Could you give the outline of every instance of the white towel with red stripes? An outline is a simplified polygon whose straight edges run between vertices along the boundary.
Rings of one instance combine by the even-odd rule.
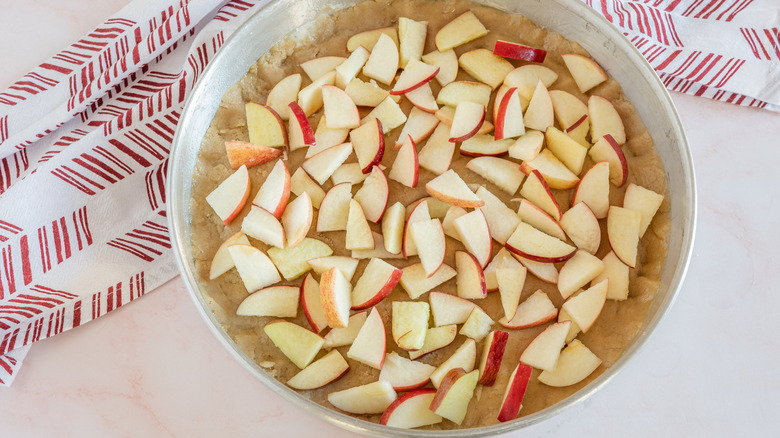
[[[88,322],[145,294],[177,275],[166,225],[165,182],[169,148],[186,96],[211,58],[235,29],[270,0],[136,0],[84,37],[34,69],[0,95],[0,384],[10,385],[32,343]],[[746,106],[780,111],[780,2],[776,0],[583,0],[621,29],[651,63],[669,89]]]

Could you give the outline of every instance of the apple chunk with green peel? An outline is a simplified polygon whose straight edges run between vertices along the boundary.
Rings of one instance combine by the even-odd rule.
[[[571,323],[570,321],[563,321],[552,324],[533,339],[520,356],[520,361],[526,364],[546,371],[550,371],[554,369],[562,348],[565,346],[565,339]]]
[[[600,138],[590,149],[588,153],[591,158],[596,162],[605,161],[609,163],[609,179],[611,183],[617,187],[621,187],[627,181],[628,173],[628,164],[624,154],[621,148],[612,136],[608,134]]]
[[[465,417],[469,403],[473,395],[479,376],[479,371],[475,370],[467,373],[461,368],[456,368],[449,371],[444,378],[429,408],[435,413],[460,425]]]
[[[555,263],[565,261],[572,257],[576,251],[576,248],[525,223],[520,223],[515,231],[506,243],[506,248],[512,252],[535,261],[550,263]]]
[[[609,207],[610,175],[610,165],[608,161],[599,161],[590,168],[581,179],[572,197],[571,206],[575,206],[579,203],[584,203],[589,207],[597,219],[602,219],[607,217]]]
[[[386,296],[390,294],[400,279],[403,271],[378,258],[372,258],[369,262],[360,278],[359,278],[352,291],[352,310],[361,310],[374,306],[383,300]]]
[[[653,191],[633,183],[629,183],[624,194],[623,204],[623,208],[631,209],[639,212],[641,216],[640,231],[639,235],[642,237],[649,226],[653,218],[663,202],[664,196]]]
[[[239,244],[250,245],[249,240],[243,232],[237,232],[222,243],[216,252],[212,260],[209,276],[211,280],[217,278],[235,266],[232,258],[228,250],[229,247],[235,244]]]
[[[294,318],[297,314],[300,292],[299,288],[294,286],[271,286],[252,293],[240,303],[235,313],[240,316],[269,316],[283,318]]]
[[[560,225],[575,245],[579,248],[591,254],[595,254],[600,246],[601,240],[601,229],[597,218],[587,204],[581,202],[575,205],[564,213],[560,221]]]
[[[422,302],[405,302],[395,301],[392,305],[392,332],[393,338],[398,346],[405,350],[415,350],[419,349],[423,346],[428,326],[428,321],[430,313],[430,307],[428,303]]]
[[[542,63],[546,56],[546,50],[533,47],[517,43],[501,40],[496,40],[493,51],[495,55],[518,60],[531,62]]]
[[[432,219],[427,221],[421,221],[413,223],[410,228],[411,234],[417,248],[420,259],[427,276],[433,275],[443,263],[446,252],[446,242],[444,232],[441,223],[438,219]]]
[[[577,54],[563,54],[562,57],[572,77],[579,88],[580,92],[584,93],[608,79],[607,75],[599,65],[593,60],[587,57]]]
[[[260,250],[249,245],[237,244],[228,247],[228,251],[243,282],[248,292],[254,292],[279,282],[281,278],[273,262]]]
[[[457,275],[457,292],[459,297],[469,299],[481,299],[487,297],[487,290],[485,282],[483,269],[476,257],[468,252],[462,251],[456,251],[455,256]]]
[[[621,261],[631,268],[636,267],[636,263],[641,223],[641,214],[637,211],[615,206],[611,206],[607,218],[607,231],[610,244],[614,252]]]
[[[284,320],[275,320],[266,324],[263,329],[266,334],[280,351],[294,363],[298,368],[303,369],[309,365],[320,350],[324,342],[323,338],[316,334],[294,323]]]
[[[476,343],[472,338],[467,338],[461,346],[431,374],[431,382],[435,388],[439,388],[446,374],[451,370],[456,368],[460,368],[469,372],[474,370],[477,354]]]
[[[385,34],[381,34],[373,48],[369,57],[362,70],[364,75],[386,85],[390,85],[394,78],[400,62],[397,43]]]
[[[277,158],[282,154],[282,150],[278,148],[269,147],[241,141],[225,141],[226,154],[229,162],[232,169],[237,169],[244,165],[248,167],[256,166],[273,160]]]
[[[269,106],[250,102],[245,104],[245,111],[249,138],[249,142],[258,145],[273,147],[279,147],[288,145],[286,128],[282,119],[278,113]]]
[[[351,345],[357,336],[360,330],[367,319],[368,312],[364,311],[355,314],[349,317],[347,327],[333,328],[324,336],[324,342],[323,347],[328,349],[342,346]]]
[[[227,225],[228,225],[236,218],[243,208],[249,196],[251,184],[246,166],[241,166],[210,193],[207,195],[206,200],[220,219]]]
[[[520,170],[519,165],[514,162],[495,157],[488,156],[472,158],[466,165],[466,168],[479,175],[494,184],[508,194],[513,195],[517,192],[525,176]]]
[[[562,309],[565,309],[573,321],[579,326],[583,333],[587,333],[600,314],[605,302],[608,289],[608,278],[598,283],[570,298],[563,304]]]
[[[275,265],[286,280],[292,280],[297,278],[309,271],[311,269],[307,261],[311,259],[332,255],[333,251],[326,243],[316,239],[305,237],[300,244],[294,247],[279,248],[275,247],[268,249],[268,254]]]
[[[540,290],[537,291],[520,304],[512,320],[508,320],[504,317],[498,321],[501,326],[511,329],[524,329],[540,325],[548,322],[554,319],[558,314],[558,310],[546,294]]]
[[[384,238],[384,246],[387,251],[393,254],[400,254],[402,250],[405,220],[405,207],[399,202],[397,202],[386,210],[381,222],[382,230],[382,234]]]
[[[405,393],[400,396],[389,406],[380,419],[380,424],[393,427],[410,429],[439,423],[442,421],[442,417],[432,412],[429,408],[436,394],[436,390],[432,388],[422,388],[413,390]]]
[[[478,368],[480,375],[478,383],[487,386],[492,386],[498,374],[510,333],[498,330],[494,330],[488,334],[485,340],[479,366]]]
[[[320,297],[320,289],[319,284],[310,272],[305,278],[300,288],[301,291],[300,298],[301,307],[308,322],[314,333],[320,333],[327,325],[327,320],[322,305]]]
[[[583,380],[591,374],[600,366],[602,361],[594,354],[580,341],[575,339],[566,346],[561,352],[555,369],[551,371],[543,371],[538,377],[539,381],[544,384],[549,386],[560,387],[573,385]]]
[[[379,414],[384,412],[397,398],[396,392],[388,382],[382,380],[346,389],[328,394],[327,398],[331,405],[342,411],[354,414]]]
[[[445,347],[453,342],[457,334],[457,327],[455,323],[438,327],[429,327],[426,333],[425,341],[422,348],[415,350],[409,350],[409,359],[414,360],[428,353]]]
[[[466,208],[472,208],[484,206],[484,202],[480,199],[470,190],[468,186],[454,170],[450,169],[428,182],[425,187],[428,194],[439,200],[449,204]]]
[[[389,187],[388,182],[381,168],[374,166],[369,175],[364,181],[360,189],[355,193],[354,198],[361,206],[367,220],[376,223],[380,221],[385,211],[389,197]]]
[[[563,299],[566,299],[599,275],[605,270],[604,264],[600,259],[585,251],[578,250],[573,257],[567,260],[559,272],[558,288]]]
[[[512,373],[506,388],[497,419],[501,422],[505,422],[513,420],[518,416],[522,406],[522,401],[526,392],[531,376],[533,369],[532,367],[522,363],[519,363]]]
[[[337,349],[332,351],[303,369],[289,380],[288,379],[287,385],[294,389],[303,390],[310,390],[320,388],[342,377],[349,369],[349,365]]]
[[[607,99],[597,95],[591,95],[588,101],[588,105],[590,122],[590,129],[591,139],[599,139],[606,135],[611,135],[618,144],[622,146],[626,141],[625,129],[621,117],[611,102]]]
[[[481,270],[489,261],[492,254],[492,239],[488,222],[484,213],[479,209],[477,209],[454,220],[454,224],[460,238],[459,240],[464,244],[469,253],[473,255]],[[456,263],[458,258],[456,257]]]
[[[385,361],[379,375],[379,380],[389,382],[396,391],[406,391],[424,386],[430,379],[431,373],[435,370],[434,366],[408,359],[401,356],[393,352],[386,355]]]
[[[379,313],[376,308],[373,308],[365,322],[362,326],[347,353],[349,358],[357,361],[376,369],[381,369],[385,360],[386,344],[386,339],[385,326]]]
[[[488,31],[472,11],[467,11],[439,29],[435,37],[435,46],[439,51],[443,51],[457,47],[487,34]]]
[[[481,48],[477,48],[464,53],[459,57],[459,64],[462,69],[471,76],[479,81],[489,85],[492,89],[496,89],[503,81],[506,75],[514,69],[514,66],[508,61],[494,54],[489,50]]]
[[[342,328],[347,327],[350,315],[352,287],[337,267],[333,267],[322,274],[320,284],[320,296],[322,304],[329,326],[333,328]]]

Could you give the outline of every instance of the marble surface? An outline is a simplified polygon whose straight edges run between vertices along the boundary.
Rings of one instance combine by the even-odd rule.
[[[699,220],[694,255],[681,295],[652,338],[629,365],[599,393],[556,418],[506,436],[543,436],[583,434],[589,436],[765,436],[780,428],[775,394],[780,392],[780,374],[776,370],[780,354],[774,311],[780,307],[776,250],[780,245],[780,186],[776,181],[780,159],[780,115],[673,93],[673,99],[686,126],[696,166],[699,192]],[[314,432],[319,438],[340,437],[351,435],[310,415],[265,388],[230,357],[202,322],[179,277],[150,294],[95,321],[34,345],[13,387],[0,389],[0,435],[10,437],[72,436],[93,437],[122,436],[168,437],[231,436],[301,436]],[[0,89],[7,85],[121,8],[128,0],[93,1],[0,1]]]

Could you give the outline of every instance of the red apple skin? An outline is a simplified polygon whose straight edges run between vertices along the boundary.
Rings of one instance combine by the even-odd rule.
[[[548,183],[547,182],[539,171],[530,167],[524,161],[520,166],[520,170],[528,176],[529,176],[533,173],[538,180],[542,183],[546,191],[548,196],[553,200],[557,209],[557,215],[553,216],[553,219],[560,220],[562,213],[560,206],[556,199],[552,193]]]
[[[544,257],[526,253],[508,244],[504,246],[510,251],[521,256],[534,261],[545,263],[556,263],[565,261],[571,258],[576,252],[576,247],[572,252],[568,254],[557,257]]]
[[[477,134],[485,120],[486,110],[484,106],[483,107],[482,115],[479,121],[475,126],[474,129],[466,134],[459,137],[455,137],[449,138],[449,142],[453,143],[462,142],[468,139]]]
[[[463,368],[454,368],[446,373],[429,407],[432,412],[435,412],[441,404],[452,386],[458,379],[467,374]]]
[[[570,126],[564,130],[566,131],[564,132],[568,133],[574,130],[588,119],[588,115],[587,114],[583,114],[579,119]]]
[[[280,219],[284,211],[289,200],[290,193],[291,177],[288,169],[286,164],[282,163],[285,171],[284,174],[284,188],[282,196],[279,200],[279,202],[276,207],[271,213],[278,219]]]
[[[226,218],[224,220],[225,225],[229,225],[240,213],[243,209],[247,202],[250,194],[251,181],[247,186],[241,200],[237,205],[235,210]]]
[[[498,421],[503,422],[510,421],[517,418],[522,405],[522,401],[528,386],[533,368],[521,362],[518,366],[518,370],[514,378],[510,383],[511,386],[507,395],[506,399],[502,405],[498,415]]]
[[[496,330],[490,348],[489,346],[488,357],[483,374],[478,381],[478,383],[487,386],[492,386],[494,383],[500,368],[506,346],[509,336],[508,332]]]
[[[499,319],[499,324],[504,327],[508,329],[518,330],[523,329],[534,327],[544,324],[553,320],[558,316],[558,310],[556,309],[541,319],[525,325],[512,326],[507,323],[503,323]]]
[[[399,90],[390,90],[389,93],[391,95],[402,95],[412,91],[418,88],[432,80],[439,72],[440,68],[436,66],[435,72],[431,75],[425,78],[419,82],[405,89]]]
[[[415,389],[405,393],[399,396],[386,410],[383,414],[380,419],[380,425],[387,425],[391,415],[399,405],[407,400],[416,396],[434,393],[436,393],[436,390],[432,388],[424,388],[420,389]]]
[[[305,278],[300,288],[300,303],[307,321],[312,329],[313,332],[318,333],[325,328],[317,326],[310,313],[308,304],[307,304],[304,292],[306,286],[306,282],[314,279],[310,272]]]
[[[366,167],[362,169],[362,174],[369,174],[374,166],[378,166],[382,161],[384,153],[385,147],[383,128],[380,120],[377,117],[376,121],[379,135],[379,144],[376,155]]]
[[[430,380],[429,378],[425,380],[416,384],[410,385],[408,386],[394,387],[395,392],[399,392],[415,390],[422,387],[427,384]],[[435,392],[435,390],[432,391]],[[424,388],[427,389],[429,388]]]
[[[504,128],[506,120],[505,114],[512,94],[518,88],[512,87],[505,93],[499,105],[497,112],[497,116],[494,121],[494,137],[497,141],[504,138]]]
[[[502,57],[531,62],[542,63],[546,56],[546,50],[541,49],[501,40],[497,40],[494,47],[493,54]]]
[[[312,146],[316,143],[314,131],[312,128],[310,123],[304,112],[300,106],[297,102],[293,101],[288,105],[290,109],[292,114],[296,119],[301,128],[303,135],[304,143],[307,145]]]
[[[346,374],[350,369],[348,366],[342,373],[335,377],[333,379],[323,383],[323,385],[313,388],[308,388],[306,389],[307,391],[322,388],[327,385],[337,380],[338,380]],[[293,389],[300,391],[299,389],[294,388],[290,387]]]
[[[464,150],[459,148],[458,152],[463,156],[474,157],[490,156],[497,157],[507,155],[507,152],[489,153],[473,152],[468,150]]]
[[[399,282],[403,272],[402,270],[396,268],[392,273],[385,284],[382,287],[372,298],[364,303],[360,303],[351,307],[352,310],[363,310],[374,306],[380,302],[390,294],[398,282]]]
[[[622,178],[621,182],[617,187],[622,187],[626,183],[628,174],[628,166],[627,161],[621,147],[618,144],[611,134],[606,134],[603,138],[611,145],[619,159],[621,165],[622,173]]]

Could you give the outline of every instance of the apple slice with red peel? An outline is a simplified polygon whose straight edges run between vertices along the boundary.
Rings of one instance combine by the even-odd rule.
[[[552,216],[552,219],[559,220],[562,215],[560,207],[549,186],[539,171],[534,169],[528,175],[520,191],[520,195],[524,197],[529,202],[524,208],[522,200],[518,214],[523,221],[531,221],[544,224],[544,228],[551,232],[555,227],[548,226],[549,221],[529,207],[533,206]],[[548,233],[553,235],[558,233]]]
[[[249,135],[249,142],[258,145],[273,147],[287,146],[287,132],[283,121],[279,114],[269,106],[250,102],[245,104],[245,111],[247,124],[247,128]]]
[[[534,368],[523,363],[519,363],[510,376],[509,381],[506,388],[497,419],[501,422],[511,421],[516,419],[522,407],[522,401],[526,392]]]
[[[527,130],[525,134],[516,139],[509,147],[507,151],[511,158],[527,161],[533,160],[540,152],[544,143],[544,135],[542,132],[533,130]]]
[[[381,163],[384,153],[384,137],[382,129],[382,125],[379,119],[374,119],[351,131],[350,138],[359,163],[362,169],[363,173],[369,173],[373,167]]]
[[[559,274],[557,269],[553,263],[546,263],[534,261],[513,253],[512,255],[515,259],[528,269],[528,271],[539,279],[547,283],[553,284],[557,284]]]
[[[399,17],[398,22],[399,51],[400,55],[400,68],[408,69],[411,60],[420,60],[424,50],[427,33],[427,22],[420,22],[404,17]]]
[[[272,261],[260,250],[249,245],[237,244],[228,247],[229,252],[237,270],[248,292],[252,293],[256,291],[279,282],[281,279],[277,270]]]
[[[523,122],[526,127],[544,132],[548,127],[553,126],[554,120],[554,115],[552,103],[549,93],[540,79],[535,89],[524,114]]]
[[[290,202],[282,215],[281,221],[284,228],[287,246],[291,248],[296,247],[306,236],[311,226],[313,217],[313,208],[311,199],[305,191],[303,195]]]
[[[628,298],[629,290],[629,274],[630,268],[623,263],[615,254],[612,250],[601,259],[604,265],[604,270],[592,280],[591,285],[592,286],[606,279],[609,280],[608,284],[607,299],[620,300],[624,300]]]
[[[435,115],[439,108],[430,86],[428,83],[427,83],[411,91],[404,94],[404,95],[414,107],[427,113]]]
[[[335,170],[330,179],[334,186],[346,182],[350,184],[355,185],[362,183],[369,175],[362,172],[362,168],[358,162],[354,162],[352,163],[344,163]]]
[[[347,86],[360,72],[369,58],[370,54],[369,50],[364,47],[360,46],[354,50],[346,60],[335,68],[336,73],[335,84],[338,88],[344,90]]]
[[[405,207],[399,202],[397,202],[387,209],[382,219],[382,232],[384,239],[384,248],[389,252],[393,254],[400,254],[402,250],[405,220]]]
[[[566,299],[599,275],[604,271],[605,267],[603,262],[593,255],[584,251],[580,250],[560,268],[559,279],[557,285],[563,299]]]
[[[520,166],[521,171],[529,175],[533,169],[538,170],[550,187],[554,189],[565,190],[574,187],[581,180],[573,173],[548,149],[543,149],[533,160],[523,162]]]
[[[468,139],[461,144],[459,151],[461,155],[477,157],[486,156],[498,156],[506,154],[513,141],[510,139],[495,140],[492,135],[486,134],[476,134],[476,135]]]
[[[546,294],[541,290],[537,290],[520,304],[512,320],[507,320],[505,317],[498,320],[499,324],[506,328],[513,329],[524,329],[544,324],[555,319],[558,314],[558,310]]]
[[[586,203],[579,203],[564,213],[560,221],[560,225],[572,241],[578,248],[591,254],[595,254],[600,246],[601,240],[601,229],[598,220]]]
[[[480,48],[463,53],[460,57],[458,62],[460,67],[471,76],[479,81],[488,85],[494,90],[501,85],[506,75],[514,69],[514,66],[508,61],[486,49]]]
[[[472,311],[479,306],[473,302],[455,295],[436,291],[432,291],[429,295],[429,301],[435,326],[438,327],[464,323],[468,318]]]
[[[435,46],[439,51],[443,51],[457,47],[487,34],[488,31],[472,11],[467,11],[456,18],[439,29],[435,37]]]
[[[329,326],[333,328],[342,328],[347,327],[349,320],[351,304],[352,286],[337,267],[333,267],[322,274],[320,284],[320,296],[323,308]]]
[[[441,201],[449,204],[466,208],[470,208],[481,207],[485,203],[476,196],[461,178],[454,170],[450,169],[430,181],[426,185],[426,190],[428,194]]]
[[[471,159],[466,165],[466,168],[481,176],[509,194],[514,195],[520,186],[525,176],[521,171],[517,163],[496,157],[485,156]]]
[[[384,173],[378,166],[374,166],[369,176],[364,180],[363,184],[354,196],[354,199],[360,203],[367,220],[376,223],[380,221],[385,211],[389,197],[389,185]]]
[[[316,273],[320,275],[332,267],[338,267],[341,271],[347,281],[351,281],[359,264],[359,260],[350,257],[342,256],[325,256],[307,260],[307,262]]]
[[[273,109],[283,120],[288,120],[291,116],[289,104],[296,101],[301,85],[302,79],[301,74],[298,73],[287,76],[277,83],[270,91],[266,100],[266,105]]]
[[[314,135],[315,139],[315,143],[308,148],[306,152],[305,158],[309,158],[333,146],[341,144],[345,142],[349,134],[350,129],[333,129],[328,127],[327,118],[323,115],[319,121]]]
[[[319,284],[310,272],[305,278],[300,288],[300,302],[305,316],[314,333],[320,333],[327,325],[327,320],[322,305],[320,297],[320,289]]]
[[[440,69],[435,78],[442,87],[447,85],[455,80],[459,69],[457,56],[453,50],[449,49],[450,50],[440,51],[436,50],[422,56],[422,61],[430,65],[436,66]]]
[[[563,54],[561,56],[577,86],[582,93],[585,93],[594,87],[600,84],[608,79],[608,77],[601,67],[593,59],[577,54]]]
[[[597,219],[601,219],[607,217],[609,206],[609,186],[610,166],[608,161],[599,161],[590,168],[582,177],[572,197],[572,206],[582,203],[586,204],[591,210]]]
[[[314,362],[291,378],[286,384],[292,388],[299,390],[310,390],[320,388],[342,377],[349,369],[349,365],[337,350],[332,350],[331,352]]]
[[[487,291],[484,277],[484,273],[479,261],[470,253],[463,251],[456,251],[455,256],[457,275],[457,292],[459,297],[469,299],[481,299],[487,297]]]
[[[484,215],[487,221],[490,235],[493,239],[502,244],[504,244],[514,231],[517,226],[521,221],[519,217],[496,196],[486,188],[481,186],[476,190],[476,195],[484,201],[485,205],[479,208]],[[455,236],[459,240],[460,236]]]
[[[609,179],[611,183],[617,187],[624,185],[628,177],[628,164],[624,154],[621,148],[611,135],[608,134],[600,138],[590,149],[588,153],[594,162],[607,161],[609,164]]]
[[[395,149],[399,149],[409,135],[416,144],[423,141],[431,135],[439,123],[439,119],[434,115],[424,111],[416,107],[413,107],[400,134],[395,144]]]
[[[315,133],[304,111],[296,101],[289,104],[289,130],[288,128],[290,152],[304,147],[316,145],[316,138]]]
[[[503,95],[494,118],[495,126],[494,138],[497,140],[522,136],[526,132],[523,118],[522,105],[517,88],[512,87]]]
[[[438,104],[455,108],[462,102],[466,101],[480,104],[487,107],[490,101],[492,90],[490,86],[479,82],[467,81],[454,81],[444,86],[439,92],[436,99]]]
[[[294,323],[284,320],[275,320],[266,324],[263,329],[266,334],[281,352],[295,364],[298,368],[303,369],[309,365],[320,350],[324,342],[323,338],[316,334]],[[294,286],[289,288],[296,289]]]
[[[480,341],[488,335],[492,326],[495,323],[486,312],[479,307],[475,307],[472,311],[466,321],[461,328],[459,334],[470,338],[476,341]]]
[[[323,75],[308,85],[301,89],[298,95],[298,103],[308,117],[310,116],[320,109],[323,105],[322,91],[321,90],[324,85],[335,85],[336,72],[333,70]]]
[[[539,368],[546,371],[550,371],[554,370],[561,351],[565,344],[565,339],[571,323],[570,321],[564,321],[553,323],[533,339],[520,356],[520,361],[535,368]]]
[[[552,69],[538,64],[528,64],[519,67],[508,73],[504,79],[504,85],[511,88],[517,87],[521,97],[527,100],[531,100],[540,80],[547,89],[557,80],[558,76]],[[544,129],[540,129],[542,132]]]
[[[447,212],[444,219],[442,221],[442,228],[446,236],[452,237],[456,240],[460,241],[460,236],[455,226],[454,221],[460,217],[468,213],[463,207],[451,206]]]
[[[582,145],[586,147],[592,146],[586,138],[589,130],[589,124],[587,115],[583,115],[569,127],[564,130],[567,135]]]
[[[502,247],[496,254],[487,266],[483,269],[486,281],[486,287],[489,293],[496,290],[499,288],[497,280],[496,271],[501,268],[510,269],[524,268],[505,247]]]
[[[324,184],[337,168],[343,164],[352,152],[352,143],[342,143],[342,144],[330,147],[305,160],[300,166],[320,185]]]
[[[294,280],[307,272],[311,269],[307,262],[310,259],[332,255],[333,251],[326,243],[316,239],[306,237],[296,247],[292,248],[288,246],[284,248],[273,247],[268,249],[268,255],[286,280]]]
[[[441,122],[436,128],[425,144],[420,150],[417,157],[419,166],[424,168],[437,175],[444,173],[449,169],[455,149],[455,143],[449,142],[449,134],[450,128]]]
[[[630,268],[636,267],[636,262],[638,250],[639,234],[641,226],[641,214],[637,211],[615,206],[611,206],[607,218],[607,231],[610,244],[617,257]]]
[[[220,276],[235,266],[227,247],[229,247],[235,244],[251,245],[244,232],[237,232],[222,243],[215,253],[211,264],[209,278],[212,280]]]
[[[441,123],[447,125],[448,129],[452,124],[452,120],[454,116],[455,112],[455,108],[451,106],[443,106],[433,114],[439,119]]]
[[[409,351],[410,359],[414,360],[426,354],[444,347],[452,343],[457,335],[457,325],[452,324],[436,327],[429,327],[426,333],[425,341],[421,349]]]
[[[460,368],[470,373],[475,367],[477,354],[476,343],[473,339],[467,338],[461,346],[431,374],[431,382],[435,388],[439,388],[446,374],[451,370],[456,368]]]
[[[423,222],[431,220],[427,200],[424,200],[417,204],[412,211],[406,221],[405,232],[403,240],[403,251],[404,257],[408,257],[419,254],[418,253],[417,247],[411,233],[411,225],[417,222]]]
[[[457,272],[453,268],[446,264],[442,264],[441,266],[432,276],[428,277],[421,263],[417,263],[406,267],[402,269],[403,273],[399,282],[411,299],[415,299],[434,288],[456,276]]]
[[[523,61],[542,63],[546,56],[546,50],[508,41],[501,40],[497,40],[494,45],[493,54],[503,57]]]
[[[323,85],[322,89],[324,114],[327,119],[327,126],[331,129],[350,129],[360,127],[360,116],[357,107],[350,97],[339,87],[332,85]]]
[[[510,251],[532,260],[549,263],[557,263],[567,260],[573,256],[576,251],[576,248],[555,237],[549,235],[541,231],[526,223],[520,223],[515,231],[506,243],[506,248]]]
[[[362,70],[364,75],[386,85],[391,85],[399,66],[399,53],[397,43],[391,38],[384,33],[379,36],[376,43],[372,49],[369,57]]]
[[[289,199],[291,179],[287,166],[279,159],[269,174],[253,200],[253,204],[264,209],[272,214],[277,218],[281,218],[282,214],[286,207]]]
[[[583,333],[587,333],[600,314],[605,302],[608,289],[608,279],[605,279],[587,289],[568,299],[562,306],[570,316],[575,323],[579,326]]]
[[[487,386],[492,386],[494,383],[499,371],[509,336],[507,332],[498,330],[494,330],[488,334],[485,340],[478,370],[480,375],[478,383]]]
[[[374,242],[371,230],[360,203],[354,199],[351,199],[349,207],[346,229],[345,248],[350,250],[374,249]]]
[[[365,322],[362,326],[347,353],[347,357],[362,363],[376,369],[381,369],[385,359],[386,347],[386,338],[385,327],[381,317],[376,308],[373,308]]]
[[[588,101],[588,106],[590,122],[590,132],[592,141],[600,139],[607,135],[611,135],[618,145],[623,145],[626,141],[625,129],[621,117],[610,101],[603,97],[596,95],[591,95]]]
[[[385,361],[379,375],[379,380],[388,382],[397,391],[405,391],[410,390],[424,386],[429,381],[431,373],[435,370],[435,367],[424,363],[414,361],[403,357],[394,352],[386,355]]]
[[[290,186],[291,192],[297,196],[301,196],[305,193],[307,193],[311,199],[313,208],[318,209],[326,193],[303,169],[299,168],[298,167],[291,177],[291,184]]]
[[[484,105],[468,101],[464,101],[457,104],[450,132],[449,142],[462,142],[475,135],[479,130],[485,118],[486,109]]]
[[[407,134],[402,146],[398,152],[392,166],[389,174],[389,178],[398,182],[405,186],[413,188],[417,187],[419,176],[419,161],[415,143],[411,136]]]
[[[317,232],[336,231],[346,230],[349,214],[349,206],[352,199],[351,188],[351,183],[342,183],[333,186],[326,194],[321,203],[318,214],[317,224],[316,228]]]
[[[580,341],[575,339],[566,346],[561,352],[554,370],[550,371],[543,371],[538,377],[539,381],[546,385],[556,387],[561,387],[573,385],[583,380],[591,374],[601,365],[602,361],[594,354]]]
[[[380,121],[383,130],[382,133],[386,134],[406,122],[407,116],[401,108],[398,103],[393,100],[393,96],[388,96],[367,115],[361,120],[361,124],[365,124],[372,120],[376,119]]]
[[[422,348],[425,339],[428,326],[428,320],[430,316],[430,307],[428,303],[424,302],[406,302],[396,301],[392,303],[392,336],[399,348],[406,350],[416,350]]]
[[[461,241],[469,252],[474,256],[481,268],[487,265],[492,254],[492,239],[489,225],[484,213],[479,208],[458,218],[453,222],[457,230]]]
[[[446,252],[446,243],[444,234],[441,223],[438,219],[432,219],[427,221],[419,221],[412,224],[410,228],[412,238],[418,251],[419,257],[427,276],[433,275],[443,263]]]
[[[545,135],[547,147],[564,165],[576,175],[579,175],[582,171],[583,165],[589,148],[582,145],[563,132],[552,126],[547,128]]]
[[[324,337],[324,341],[323,348],[328,348],[328,349],[352,344],[367,318],[368,312],[364,311],[364,312],[357,313],[349,317],[347,327],[337,328],[332,328]]]
[[[282,153],[282,149],[258,145],[251,143],[240,141],[225,141],[225,147],[228,160],[232,169],[237,169],[244,165],[247,167],[253,167],[273,160],[279,157]]]
[[[251,187],[248,171],[246,166],[241,166],[210,193],[207,195],[206,200],[220,219],[227,225],[228,225],[236,218],[243,208],[248,199]]]
[[[339,56],[327,56],[316,58],[301,63],[300,66],[312,82],[315,81],[326,74],[331,72],[346,60],[346,58]]]
[[[298,287],[290,286],[271,286],[252,293],[240,303],[235,313],[240,316],[267,316],[283,318],[295,318],[297,314],[300,292]]]
[[[268,245],[284,248],[286,244],[286,238],[285,231],[280,221],[270,213],[261,207],[252,206],[250,213],[242,220],[242,232],[248,236],[258,240]]]
[[[370,107],[375,107],[380,104],[383,100],[389,96],[389,92],[376,84],[376,81],[365,82],[358,78],[353,78],[347,85],[344,90],[350,97],[357,106]]]
[[[554,115],[561,129],[577,140],[584,140],[589,131],[588,106],[577,97],[570,93],[562,90],[548,90],[553,104]]]
[[[663,202],[664,196],[653,191],[633,183],[629,183],[624,194],[623,207],[640,212],[641,217],[639,237],[642,237],[649,226],[653,218]]]
[[[395,27],[387,27],[372,29],[355,34],[350,37],[347,42],[347,48],[348,52],[352,52],[361,46],[362,46],[371,52],[382,34],[386,34],[393,41],[396,46],[399,44],[398,38],[398,34]]]
[[[477,370],[467,373],[462,368],[456,368],[449,371],[443,380],[429,407],[431,411],[460,425],[465,417],[469,403],[473,395],[479,376],[479,371]]]
[[[361,259],[380,258],[385,260],[390,259],[398,259],[403,258],[403,254],[395,254],[388,252],[385,248],[384,238],[383,238],[382,234],[372,231],[372,237],[374,242],[374,246],[372,249],[356,250],[352,250],[351,254],[352,258]]]
[[[431,81],[439,73],[439,67],[430,65],[416,59],[412,59],[406,66],[399,77],[394,86],[390,91],[390,95],[401,95],[412,91]]]
[[[424,196],[414,201],[410,202],[406,208],[407,221],[413,211],[420,203],[424,201],[427,203],[429,212],[430,218],[434,218],[443,219],[451,205],[430,196]]]
[[[527,273],[527,269],[522,266],[510,268],[497,268],[495,273],[505,318],[509,321],[513,319],[518,308],[526,278]]]
[[[327,396],[329,403],[339,410],[353,414],[379,414],[384,412],[397,398],[396,392],[388,382],[382,380],[362,385],[331,393]]]
[[[352,310],[362,310],[374,306],[383,300],[386,296],[390,294],[400,279],[402,274],[402,270],[394,267],[381,259],[376,258],[372,258],[369,262],[360,278],[355,285],[352,291]]]
[[[521,221],[527,223],[535,228],[563,241],[566,241],[566,235],[558,222],[537,206],[527,199],[521,199],[517,214]]]
[[[432,412],[429,407],[435,396],[436,390],[432,388],[414,389],[401,395],[389,406],[380,419],[380,424],[393,427],[409,429],[430,425],[437,424],[442,421],[442,417]]]

